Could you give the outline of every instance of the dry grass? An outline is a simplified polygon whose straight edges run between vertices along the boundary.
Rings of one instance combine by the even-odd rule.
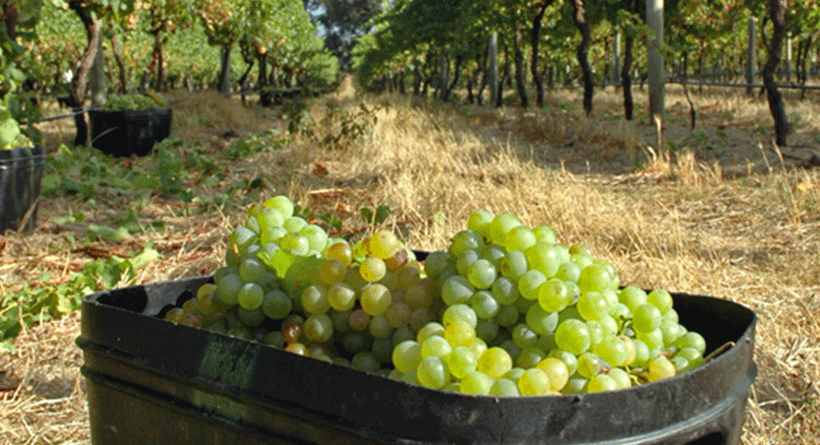
[[[647,161],[647,145],[654,145],[651,126],[639,119],[633,123],[607,117],[621,108],[614,92],[596,93],[596,112],[590,119],[580,113],[576,93],[553,93],[543,114],[507,109],[415,105],[406,98],[378,98],[358,97],[348,85],[334,100],[350,108],[363,102],[376,110],[378,121],[371,141],[331,151],[303,136],[280,151],[257,155],[233,166],[236,178],[263,173],[273,178],[265,194],[287,193],[301,206],[321,212],[336,211],[348,232],[362,229],[358,208],[386,203],[393,210],[387,224],[402,233],[407,244],[419,249],[441,249],[475,209],[515,212],[528,224],[550,223],[567,243],[582,241],[618,267],[623,283],[727,298],[752,307],[759,316],[755,357],[760,370],[747,407],[743,444],[820,444],[820,321],[820,174],[768,149],[770,120],[764,99],[713,92],[694,95],[700,109],[699,134],[688,130],[688,107],[674,88],[668,95],[669,111],[664,136],[676,146],[668,160]],[[89,443],[79,352],[72,342],[79,332],[77,315],[27,330],[16,339],[17,351],[0,358],[4,390],[0,404],[0,444]],[[241,212],[219,211],[197,218],[175,216],[175,204],[155,197],[142,211],[169,224],[165,233],[131,239],[133,246],[153,240],[165,257],[143,269],[138,282],[145,283],[210,272],[220,264],[226,235],[243,217]],[[65,272],[79,267],[89,258],[66,251],[65,234],[49,222],[76,202],[44,201],[38,230],[29,236],[7,235],[0,259],[0,273],[5,286],[36,279],[37,271]],[[283,124],[270,112],[211,95],[175,104],[179,133],[220,150],[224,132],[245,133]],[[818,133],[816,102],[787,102],[803,117],[795,128],[793,156],[802,158]],[[318,99],[312,111],[317,122],[327,111]],[[112,210],[101,207],[89,220],[105,220]],[[635,103],[646,103],[639,90]]]

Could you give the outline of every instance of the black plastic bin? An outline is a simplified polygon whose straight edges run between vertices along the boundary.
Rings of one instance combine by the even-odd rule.
[[[684,325],[703,334],[709,351],[731,341],[735,345],[699,368],[672,378],[623,390],[592,394],[526,397],[473,396],[433,390],[201,329],[177,325],[155,317],[169,305],[177,305],[194,295],[198,287],[210,278],[204,277],[127,288],[89,295],[83,299],[81,334],[77,341],[84,353],[82,373],[86,377],[92,444],[404,444],[739,444],[746,403],[757,370],[753,357],[756,316],[753,310],[723,299],[674,293],[674,304]]]
[[[8,229],[30,232],[35,226],[40,194],[41,182],[46,155],[42,146],[36,146],[32,148],[17,148],[9,150],[0,150],[0,233]]]
[[[148,155],[156,143],[170,135],[172,112],[170,108],[163,109],[152,109],[113,111],[90,110],[89,115],[91,123],[92,145],[105,153],[119,157],[140,156]]]

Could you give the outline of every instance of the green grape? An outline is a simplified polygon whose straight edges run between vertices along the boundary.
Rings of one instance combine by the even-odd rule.
[[[363,331],[367,329],[370,323],[371,316],[366,313],[363,309],[359,308],[351,312],[350,317],[348,321],[350,327],[355,331]]]
[[[611,315],[605,315],[596,321],[601,325],[604,330],[604,333],[611,334],[616,334],[620,331],[620,327],[618,323]]]
[[[490,347],[479,357],[476,369],[488,375],[497,380],[507,373],[512,368],[513,360],[509,353],[501,347]]]
[[[452,350],[447,357],[448,368],[453,376],[459,379],[463,379],[468,374],[475,371],[477,364],[477,358],[472,349],[466,346],[459,345],[452,348]]]
[[[240,261],[238,271],[240,277],[243,281],[250,282],[254,282],[261,274],[265,272],[265,267],[263,263],[256,258],[252,257],[244,258]]]
[[[626,357],[622,364],[617,366],[627,366],[633,363],[637,357],[636,348],[633,339],[625,335],[621,335],[617,337],[624,343],[626,350]]]
[[[240,288],[245,284],[237,274],[229,273],[216,282],[216,296],[220,302],[229,307],[238,304],[238,296]]]
[[[686,371],[691,369],[691,365],[689,361],[686,357],[678,355],[674,355],[670,360],[675,370],[675,373],[678,374]]]
[[[674,309],[670,309],[668,310],[662,314],[663,319],[666,320],[672,321],[678,323],[679,321],[679,316],[676,310]]]
[[[319,268],[317,272],[322,282],[327,286],[331,286],[342,281],[346,274],[346,267],[340,260],[334,259],[327,259]]]
[[[426,288],[425,284],[420,282],[409,287],[405,292],[404,301],[412,310],[416,310],[420,308],[428,308],[432,303],[432,295]]]
[[[351,331],[342,335],[342,345],[344,350],[351,354],[356,354],[356,353],[369,350],[372,342],[372,338],[368,333],[357,331]]]
[[[648,362],[650,358],[650,350],[646,343],[638,339],[631,339],[635,350],[635,359],[629,363],[630,366],[641,367],[645,367]]]
[[[455,320],[445,326],[444,337],[451,346],[466,346],[472,344],[476,337],[476,333],[475,328],[466,321],[462,320]]]
[[[391,337],[393,344],[396,345],[404,341],[409,340],[415,340],[415,333],[409,325],[408,325],[395,329]]]
[[[525,370],[525,369],[517,367],[513,367],[506,373],[505,373],[503,378],[507,378],[516,381],[524,374]]]
[[[283,223],[283,227],[289,232],[294,233],[298,233],[309,224],[302,218],[298,216],[292,216],[285,219]]]
[[[321,285],[310,285],[303,290],[300,298],[301,304],[305,311],[311,314],[325,313],[331,308],[327,298],[327,289]]]
[[[284,348],[285,344],[283,336],[281,331],[272,331],[267,334],[263,340],[263,343],[269,345],[273,346],[277,348]]]
[[[521,395],[523,396],[544,395],[548,393],[550,389],[550,385],[549,378],[545,372],[537,368],[530,368],[525,371],[517,381],[517,385]]]
[[[567,282],[573,282],[577,283],[580,277],[581,269],[578,265],[571,261],[567,261],[560,264],[556,272],[555,277],[560,280]]]
[[[542,336],[553,333],[558,325],[558,312],[547,312],[539,304],[532,304],[526,313],[525,317],[526,323],[537,335]]]
[[[490,225],[494,217],[493,214],[485,210],[479,210],[469,215],[467,223],[467,228],[476,232],[483,236],[484,238],[488,238],[490,234]]]
[[[702,335],[696,332],[690,331],[682,335],[675,341],[675,345],[680,349],[688,348],[692,348],[698,351],[701,355],[705,353],[706,348],[706,344],[705,340]]]
[[[647,296],[647,303],[651,304],[655,306],[659,309],[661,313],[665,313],[671,309],[673,305],[673,300],[669,292],[664,290],[656,289],[650,292]]]
[[[516,357],[520,354],[521,348],[511,339],[501,342],[500,347],[504,349],[508,353],[510,357]]]
[[[331,318],[333,322],[333,328],[335,333],[342,334],[352,331],[349,323],[349,318],[353,310],[340,311],[336,310],[332,310],[327,313]]]
[[[500,378],[494,382],[490,389],[489,394],[497,396],[521,396],[517,386],[516,382],[510,379],[506,378]]]
[[[465,229],[455,234],[451,241],[448,251],[454,258],[458,258],[465,250],[472,250],[479,251],[485,244],[482,235],[470,229]]]
[[[464,321],[474,328],[476,326],[478,318],[474,310],[469,306],[465,304],[456,304],[446,308],[441,318],[442,323],[445,327],[454,322],[459,320]]]
[[[544,359],[545,355],[544,351],[537,347],[528,347],[524,348],[521,348],[520,352],[514,357],[514,366],[526,369],[536,367],[537,364]]]
[[[537,300],[539,287],[547,281],[547,277],[540,270],[532,269],[524,273],[518,280],[518,289],[520,296],[527,300],[532,301]]]
[[[611,365],[616,367],[626,365],[628,357],[628,352],[626,344],[618,337],[614,335],[606,335],[601,341],[593,347],[593,352]]]
[[[404,266],[397,271],[396,282],[396,288],[400,290],[406,290],[420,282],[421,278],[419,269],[409,266]]]
[[[704,359],[703,355],[696,349],[692,347],[684,347],[677,352],[674,357],[681,357],[687,360],[690,366],[689,370],[690,369],[699,366],[703,363]]]
[[[348,284],[352,289],[358,293],[366,286],[370,283],[364,279],[361,274],[359,265],[355,264],[348,268],[344,280],[344,282]]]
[[[396,345],[392,353],[392,362],[396,369],[403,373],[406,373],[416,369],[421,359],[421,346],[418,342],[411,340],[406,340]]]
[[[487,244],[480,252],[480,257],[487,260],[491,262],[496,269],[500,268],[501,262],[507,255],[507,250],[503,247],[496,244]]]
[[[538,339],[538,335],[527,323],[520,323],[511,328],[512,340],[519,348],[536,347]]]
[[[444,270],[453,265],[454,260],[452,255],[450,253],[443,251],[434,251],[429,253],[424,262],[425,266],[425,270],[428,276],[434,278],[439,278]]]
[[[510,280],[517,280],[522,275],[529,270],[529,267],[526,256],[523,251],[514,250],[512,251],[508,251],[505,257],[500,261],[500,271],[501,275]]]
[[[567,367],[567,371],[570,376],[576,373],[577,367],[577,356],[567,351],[564,351],[560,349],[552,349],[548,354],[548,358],[556,358],[562,361]]]
[[[474,293],[469,302],[470,307],[474,310],[479,319],[490,320],[498,313],[500,306],[493,296],[493,294],[485,290],[481,290]]]
[[[492,263],[486,259],[480,258],[474,262],[468,267],[466,275],[470,284],[477,289],[489,289],[490,287],[496,279],[496,270]]]
[[[417,330],[416,336],[416,340],[418,343],[422,343],[428,338],[432,336],[439,336],[443,338],[446,329],[443,325],[437,322],[431,321],[426,324],[421,328]]]
[[[639,306],[633,311],[632,326],[637,332],[649,332],[657,330],[660,326],[662,319],[662,313],[656,306],[648,303],[646,303]]]
[[[598,355],[591,352],[586,352],[578,356],[577,369],[578,374],[583,377],[589,379],[602,372],[608,367],[606,364]]]
[[[303,333],[308,339],[314,342],[323,343],[327,342],[332,338],[333,332],[333,323],[329,315],[325,313],[310,314],[303,325]]]
[[[537,300],[540,307],[547,312],[560,312],[572,303],[572,296],[570,293],[570,288],[561,280],[556,278],[552,278],[543,283],[538,289],[537,294]]]
[[[479,319],[475,328],[477,337],[485,342],[492,342],[497,336],[499,332],[499,324],[494,321],[490,319]]]
[[[500,305],[507,305],[515,303],[519,296],[517,285],[515,284],[509,279],[503,276],[498,276],[490,288],[490,291],[496,302]]]
[[[293,215],[294,209],[293,203],[291,201],[288,197],[281,195],[272,197],[264,202],[264,206],[276,209],[280,212],[285,219],[289,218]]]
[[[561,263],[559,258],[557,249],[552,245],[545,242],[538,242],[524,251],[528,263],[531,270],[537,270],[541,272],[548,278],[555,275]]]
[[[370,237],[369,247],[371,253],[376,257],[385,260],[393,256],[398,250],[402,248],[402,243],[393,232],[386,230],[378,230]]]
[[[361,276],[364,280],[372,283],[381,280],[385,275],[387,271],[386,266],[383,260],[372,256],[366,258],[362,262],[359,269]]]
[[[457,256],[456,261],[456,269],[460,275],[466,276],[470,266],[476,261],[480,258],[478,251],[472,249],[468,249]]]
[[[283,319],[292,311],[292,300],[288,297],[286,293],[280,290],[271,290],[265,294],[261,309],[265,315],[272,319]]]
[[[560,323],[557,328],[555,334],[555,341],[558,347],[575,355],[579,355],[587,351],[591,345],[590,334],[587,325],[583,321],[576,319],[567,319]]]
[[[517,250],[524,251],[535,244],[537,241],[537,236],[532,230],[525,226],[521,225],[512,228],[508,231],[502,244],[508,251]]]
[[[578,285],[582,294],[589,292],[599,292],[609,288],[615,283],[615,276],[606,265],[593,263],[582,269],[578,281]]]
[[[652,382],[675,376],[675,368],[668,358],[662,355],[659,356],[654,358],[648,362],[646,377],[648,381]]]
[[[590,292],[582,293],[576,303],[579,314],[586,320],[598,320],[608,314],[609,310],[607,299],[601,292],[591,291]]]
[[[624,389],[632,387],[632,379],[629,373],[622,368],[617,368],[613,368],[609,371],[607,375],[615,381],[616,385],[616,389]]]
[[[392,297],[388,288],[381,284],[377,283],[371,283],[362,290],[359,297],[362,308],[368,315],[375,316],[384,314],[392,302]]]
[[[476,371],[472,371],[464,376],[460,383],[460,392],[467,394],[488,395],[492,386],[495,382],[495,379],[483,373]]]
[[[262,233],[278,227],[282,227],[285,219],[281,212],[277,209],[271,207],[263,206],[256,215],[256,219]]]
[[[430,322],[434,321],[438,317],[435,311],[428,307],[422,307],[413,311],[410,318],[410,325],[412,330],[417,331]]]
[[[393,334],[394,330],[389,323],[384,315],[379,315],[371,317],[368,327],[368,331],[373,337],[377,339],[388,338]]]
[[[520,219],[514,214],[510,212],[506,212],[495,216],[490,225],[490,239],[492,242],[500,245],[504,245],[506,235],[512,228],[523,225]]]
[[[408,325],[412,314],[412,309],[404,301],[393,301],[384,314],[388,322],[392,327],[397,329]]]
[[[577,394],[585,392],[588,384],[588,379],[587,379],[576,374],[577,375],[571,375],[567,383],[562,390],[562,394]]]
[[[659,329],[655,329],[657,330],[647,332],[637,331],[636,336],[637,339],[645,343],[650,350],[658,350],[662,349],[664,345],[663,338],[663,332]]]
[[[236,227],[229,237],[229,241],[231,246],[235,246],[238,250],[240,252],[244,251],[246,247],[256,242],[258,238],[256,233],[255,233],[250,229],[244,226]]]
[[[256,309],[250,310],[242,308],[240,305],[237,309],[237,316],[239,320],[244,326],[251,327],[257,327],[265,320],[265,316],[260,309]]]
[[[388,269],[385,274],[378,282],[378,283],[383,285],[389,289],[396,289],[397,287],[396,282],[397,284],[397,273]]]
[[[647,303],[647,294],[643,289],[630,285],[621,289],[618,293],[618,300],[625,305],[631,312],[635,311],[637,307]]]
[[[282,249],[295,255],[304,256],[310,251],[310,243],[306,237],[297,232],[288,232],[280,238],[279,242]]]
[[[536,366],[536,367],[544,372],[548,376],[550,384],[549,390],[553,392],[560,392],[567,383],[570,375],[568,365],[562,360],[555,357],[548,357],[541,360]]]
[[[603,326],[598,321],[594,320],[588,320],[586,322],[590,335],[590,342],[593,347],[599,343],[604,337],[606,333]]]
[[[337,311],[343,312],[352,309],[356,302],[356,293],[350,286],[350,285],[344,282],[337,282],[329,287],[326,292],[326,298],[330,307]]]
[[[349,266],[352,262],[352,250],[349,244],[345,240],[336,241],[329,245],[325,253],[325,257],[329,260],[338,260],[345,266]]]
[[[498,312],[494,318],[494,321],[504,328],[509,328],[515,325],[518,321],[520,317],[520,314],[516,306],[514,305],[504,305],[500,307]]]
[[[358,370],[366,372],[375,373],[380,369],[380,363],[371,351],[361,351],[354,354],[351,360],[351,367]]]
[[[606,374],[598,374],[589,379],[586,389],[589,393],[596,392],[609,391],[617,389],[618,386],[616,381],[613,378]]]
[[[450,374],[445,361],[441,357],[432,355],[422,358],[416,370],[416,374],[419,384],[426,387],[434,389],[440,389],[448,385],[451,381]]]
[[[673,346],[676,341],[686,332],[685,328],[676,322],[670,320],[662,319],[661,323],[659,328],[663,335],[663,342],[665,347]]]

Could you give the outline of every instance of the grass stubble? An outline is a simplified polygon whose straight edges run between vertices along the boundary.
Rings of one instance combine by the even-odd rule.
[[[664,134],[669,155],[652,159],[654,129],[639,117],[631,123],[610,114],[620,109],[618,93],[604,90],[595,97],[598,111],[588,118],[579,111],[574,93],[553,93],[542,112],[422,103],[403,97],[357,96],[347,84],[332,99],[343,107],[370,106],[378,116],[371,139],[332,150],[317,142],[333,127],[314,126],[314,137],[296,136],[287,147],[234,162],[226,181],[263,174],[269,179],[264,195],[287,194],[300,206],[322,212],[335,212],[346,232],[358,237],[368,229],[359,218],[359,208],[387,204],[392,212],[385,224],[398,232],[409,246],[422,250],[444,249],[450,236],[463,228],[470,213],[480,209],[515,212],[527,225],[550,224],[565,243],[583,242],[618,268],[622,283],[726,298],[749,306],[758,314],[755,359],[760,370],[748,401],[742,444],[820,444],[820,254],[820,178],[816,169],[802,167],[793,157],[781,156],[770,148],[766,100],[710,91],[695,96],[700,110],[697,130],[689,130],[688,111],[682,96],[670,90]],[[79,333],[79,313],[26,329],[16,338],[16,349],[0,358],[0,444],[86,444],[90,441],[84,382],[79,372],[83,357],[74,342]],[[142,284],[213,272],[221,263],[228,233],[245,218],[242,211],[219,210],[196,217],[179,216],[179,204],[156,197],[142,207],[143,216],[166,221],[165,232],[132,236],[125,244],[137,247],[151,241],[164,256],[138,272],[137,282]],[[46,270],[58,282],[90,258],[66,248],[67,229],[56,226],[51,220],[83,204],[66,197],[42,200],[38,229],[30,235],[5,234],[0,245],[0,281],[6,289],[36,280]],[[174,104],[175,133],[216,152],[226,148],[231,137],[286,125],[274,110],[242,105],[238,100],[206,94],[181,96]],[[816,101],[787,101],[800,119],[791,137],[796,147],[815,145],[820,119],[812,113]],[[86,222],[105,221],[112,212],[102,202]],[[311,111],[315,123],[327,112],[322,99],[315,99]],[[113,252],[124,246],[96,244]],[[635,103],[645,103],[641,90]]]

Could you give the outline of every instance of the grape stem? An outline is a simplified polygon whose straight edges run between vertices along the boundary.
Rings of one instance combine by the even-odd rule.
[[[704,363],[705,363],[715,358],[722,353],[731,347],[735,345],[735,342],[731,341],[725,343],[719,347],[711,353],[705,357],[704,358]]]

